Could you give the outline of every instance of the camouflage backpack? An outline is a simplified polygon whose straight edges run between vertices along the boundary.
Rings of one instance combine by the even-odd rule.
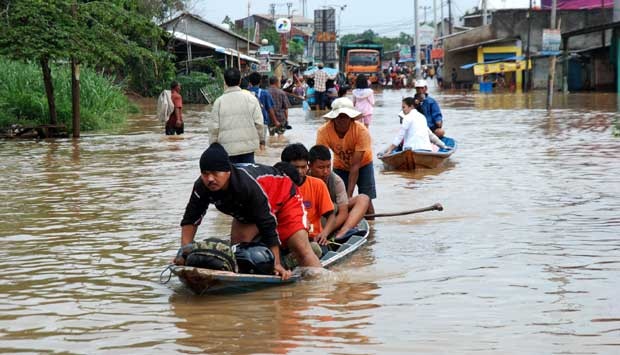
[[[191,252],[187,255],[185,265],[194,267],[226,271],[237,272],[237,266],[233,251],[228,241],[216,238],[208,238],[202,241],[195,242]]]

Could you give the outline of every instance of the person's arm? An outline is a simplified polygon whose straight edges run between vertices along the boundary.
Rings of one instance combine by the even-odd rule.
[[[277,126],[275,127],[280,127],[280,122],[277,120],[274,109],[272,108],[270,108],[269,111],[269,116],[272,123],[272,125]]]
[[[209,143],[218,142],[219,130],[220,114],[219,116],[220,111],[221,101],[217,98],[213,105],[211,112],[209,116],[211,120],[208,131]],[[262,114],[261,116],[261,124],[262,122]]]
[[[248,103],[250,107],[250,113],[253,121],[259,138],[259,145],[261,150],[263,150],[265,146],[265,139],[264,124],[262,112],[260,105],[257,99],[253,96],[249,96]]]
[[[181,224],[181,246],[174,261],[175,264],[180,265],[184,265],[185,261],[185,257],[192,249],[192,244],[199,225],[200,225],[209,205],[208,198],[205,194],[208,193],[199,185],[203,183],[198,179],[194,184],[194,186],[190,198],[185,210]]]
[[[272,96],[270,95],[268,91],[263,90],[262,92],[264,93],[266,98],[265,101],[265,107],[268,113],[268,115],[272,124],[276,127],[280,126],[279,122],[276,117],[274,107],[275,105]]]
[[[441,128],[442,126],[443,117],[441,111],[437,102],[433,100],[430,106],[430,111],[432,120],[435,124],[436,128]]]
[[[361,167],[361,162],[365,151],[355,151],[352,156],[351,161],[349,173],[348,185],[347,194],[349,198],[351,198],[359,177],[359,170]]]
[[[430,141],[436,145],[443,149],[448,149],[448,148],[442,140],[440,139],[427,127],[428,132]]]
[[[386,154],[390,154],[396,147],[396,145],[392,144],[387,148],[387,149],[382,152],[378,153],[378,157],[381,157]]]
[[[391,145],[384,151],[383,151],[381,155],[390,153],[398,146],[402,143],[405,136],[405,134],[411,122],[409,119],[403,117],[402,122],[398,133],[393,140]],[[399,117],[402,117],[402,111]]]
[[[274,256],[274,274],[277,276],[281,276],[282,280],[287,280],[292,275],[291,271],[285,269],[281,264],[281,262],[280,247],[276,245],[276,246],[269,247]]]
[[[321,245],[326,245],[328,242],[327,238],[336,228],[334,224],[335,220],[334,205],[331,199],[327,185],[322,181],[319,180],[316,189],[316,201],[313,201],[313,205],[319,210],[321,214],[327,221],[326,225],[322,228],[320,233],[315,238],[316,242]]]
[[[175,118],[178,126],[179,125],[183,123],[182,118],[182,108],[180,107],[175,107],[174,112]]]
[[[328,238],[331,233],[336,230],[337,225],[336,224],[336,216],[333,210],[322,215],[326,220],[326,224],[322,227],[322,231],[316,235],[315,240],[319,245],[328,245]]]

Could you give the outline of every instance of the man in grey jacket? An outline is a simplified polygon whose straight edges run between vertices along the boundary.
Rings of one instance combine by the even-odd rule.
[[[229,154],[231,163],[255,163],[254,152],[258,149],[264,150],[265,141],[262,112],[259,101],[250,93],[240,88],[241,74],[237,68],[230,68],[225,70],[224,77],[226,88],[223,95],[214,102],[210,115],[209,140],[210,144],[217,142],[221,144]]]

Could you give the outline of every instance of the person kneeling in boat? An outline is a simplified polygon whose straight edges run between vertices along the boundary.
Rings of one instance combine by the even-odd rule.
[[[311,248],[304,221],[305,212],[302,198],[297,187],[291,178],[276,168],[258,164],[246,164],[232,165],[224,148],[218,143],[212,143],[200,158],[201,175],[195,182],[181,224],[181,245],[180,256],[175,259],[176,265],[184,265],[186,254],[191,251],[191,247],[198,228],[210,203],[214,204],[219,211],[234,217],[231,228],[231,244],[254,241],[259,234],[261,242],[271,249],[275,258],[274,273],[285,279],[291,277],[291,272],[282,266],[280,256],[280,246],[290,249],[296,256],[301,266],[314,267],[321,267],[320,261]]]
[[[331,200],[335,207],[335,218],[331,219],[327,219],[322,231],[327,235],[334,233],[334,239],[338,239],[342,237],[350,230],[356,227],[362,219],[368,208],[371,199],[366,194],[359,194],[349,199],[344,181],[336,174],[332,171],[331,164],[331,154],[329,149],[323,145],[315,145],[310,150],[308,155],[309,161],[309,175],[321,179],[326,184]]]
[[[330,227],[335,223],[334,207],[327,186],[321,179],[307,175],[309,155],[308,151],[304,145],[300,143],[294,143],[286,146],[281,154],[281,160],[292,164],[300,175],[303,182],[298,186],[303,199],[304,206],[307,212],[308,227],[309,237],[320,245],[328,245],[327,238],[334,229],[323,229],[321,222],[321,218],[326,218]]]
[[[407,97],[402,100],[402,110],[399,115],[401,123],[399,132],[389,147],[385,151],[378,154],[379,158],[385,154],[389,154],[395,151],[411,149],[412,150],[423,150],[436,152],[440,148],[445,149],[449,149],[428,127],[424,115],[418,111],[423,98],[420,94],[413,97]],[[396,149],[402,144],[402,149]]]

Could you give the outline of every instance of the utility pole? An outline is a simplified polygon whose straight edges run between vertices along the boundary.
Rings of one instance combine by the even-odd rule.
[[[550,58],[548,79],[547,86],[547,101],[546,106],[547,110],[551,110],[552,106],[554,86],[556,61],[556,56],[552,55]],[[556,20],[557,0],[552,0],[551,19],[550,27],[552,30],[556,28]]]
[[[420,80],[421,76],[420,54],[419,37],[419,29],[418,8],[419,10],[418,4],[418,0],[414,0],[414,14],[415,46],[415,78]]]
[[[449,34],[452,34],[453,28],[452,18],[451,5],[451,0],[448,0],[448,28]]]
[[[247,46],[246,51],[248,56],[249,56],[250,48],[250,7],[250,0],[248,0],[247,9],[248,7],[248,12],[247,27],[248,34],[247,35]],[[256,37],[256,32],[255,35]]]
[[[529,8],[527,14],[528,29],[527,34],[527,42],[525,64],[525,71],[524,92],[528,92],[531,79],[531,74],[529,66],[530,56],[531,21],[532,0],[529,0]]]
[[[80,138],[80,67],[78,61],[75,57],[72,57],[71,60],[72,78],[71,82],[72,100],[72,138]],[[73,17],[77,17],[77,3],[74,2],[72,5],[72,13]],[[56,131],[56,127],[53,127],[51,131],[54,132]]]
[[[440,14],[441,20],[440,33],[442,37],[445,35],[445,23],[444,18],[445,20],[444,13],[444,7],[443,0],[440,0]]]
[[[437,36],[437,0],[433,0],[433,25],[435,33],[435,39]]]
[[[616,54],[615,52],[616,68],[616,73],[617,95],[618,102],[617,106],[617,110],[620,111],[620,46],[620,30],[614,28],[613,35],[613,39],[615,42],[615,46]],[[615,0],[613,10],[613,21],[615,22],[620,21],[620,0]]]
[[[432,8],[429,6],[421,6],[420,9],[424,11],[424,22],[422,23],[426,24],[427,20],[427,10],[429,10]]]
[[[485,26],[488,24],[487,17],[487,0],[482,0],[482,25]]]

